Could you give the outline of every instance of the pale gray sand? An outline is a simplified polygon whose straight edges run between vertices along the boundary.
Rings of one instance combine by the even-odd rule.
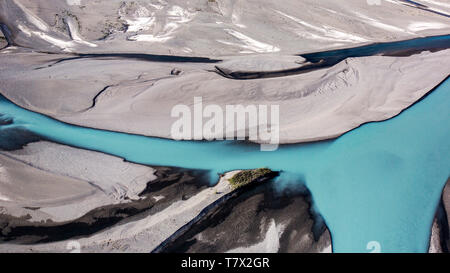
[[[111,201],[96,187],[83,181],[31,167],[28,165],[0,154],[0,205],[3,209],[2,213],[18,216],[30,214],[33,220],[37,221],[51,219],[55,220],[67,217],[77,217],[96,207],[104,205]],[[57,208],[60,207],[67,207],[61,214],[51,212],[53,208]]]
[[[149,252],[177,230],[194,218],[202,209],[229,192],[231,189],[227,180],[238,171],[234,171],[225,175],[215,187],[205,189],[186,200],[181,200],[173,203],[168,207],[158,213],[146,216],[146,217],[118,225],[88,237],[75,239],[81,246],[81,252]],[[66,240],[52,243],[29,245],[22,245],[7,243],[0,244],[0,252],[67,252],[67,245],[73,240]]]
[[[198,63],[172,63],[148,62],[114,58],[104,59],[68,60],[48,67],[50,57],[35,53],[16,53],[0,54],[0,61],[9,64],[0,75],[0,92],[15,103],[23,107],[46,114],[63,121],[83,126],[159,137],[170,138],[172,125],[178,118],[171,117],[171,110],[179,103],[193,108],[194,97],[202,97],[204,106],[214,104],[222,107],[239,104],[246,105],[280,105],[280,143],[301,142],[334,138],[367,122],[389,119],[411,105],[440,83],[449,74],[450,50],[443,50],[434,53],[426,52],[406,57],[373,56],[347,59],[331,67],[292,76],[240,81],[226,78],[212,71],[215,65],[236,69],[238,63],[228,60],[224,64]],[[265,67],[264,61],[273,66],[276,58],[261,58],[256,63],[252,57],[246,64],[245,59],[240,57],[244,69]],[[279,62],[279,67],[296,64],[293,59],[284,56]],[[173,67],[184,71],[179,75],[171,75]],[[35,67],[46,67],[35,71]]]
[[[448,219],[450,219],[450,180],[448,180],[443,192],[443,204],[446,212],[447,218]],[[450,230],[450,226],[449,224],[449,228]]]
[[[443,13],[450,14],[450,3],[447,1],[426,0],[421,0],[420,2],[423,4],[427,5],[430,8]]]
[[[267,0],[248,0],[244,1],[226,0],[207,1],[203,0],[188,1],[176,0],[163,1],[157,0],[148,1],[140,0],[133,1],[111,0],[92,1],[84,0],[76,1],[38,0],[5,0],[0,3],[0,21],[6,24],[11,30],[14,42],[19,45],[43,51],[62,52],[140,52],[175,55],[212,56],[281,52],[289,54],[341,47],[348,47],[364,43],[398,40],[421,36],[448,33],[450,26],[447,17],[421,9],[398,0],[381,0],[379,5],[369,5],[369,1],[347,0],[345,5],[333,0],[320,1],[310,0],[299,1],[289,0],[275,2]],[[443,0],[424,1],[432,8],[444,13],[449,12],[447,1]]]

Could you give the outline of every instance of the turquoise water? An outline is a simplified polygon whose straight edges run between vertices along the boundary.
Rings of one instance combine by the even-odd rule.
[[[440,35],[436,36],[424,37],[393,42],[377,43],[356,47],[333,50],[303,54],[301,56],[308,61],[315,63],[324,60],[327,66],[336,64],[345,59],[351,57],[361,57],[379,55],[393,56],[402,52],[419,52],[428,50],[431,51],[449,47],[450,43],[450,35]]]
[[[384,122],[366,124],[332,141],[298,145],[283,145],[275,152],[260,152],[258,145],[240,143],[231,141],[209,142],[176,141],[87,128],[66,124],[37,113],[22,109],[0,96],[0,112],[4,119],[12,118],[13,123],[0,127],[4,133],[11,128],[24,128],[49,140],[85,149],[94,150],[121,157],[129,161],[144,164],[211,170],[212,181],[217,181],[217,174],[230,170],[268,167],[274,170],[282,170],[285,179],[281,179],[280,187],[294,187],[305,182],[312,194],[317,209],[323,216],[331,232],[334,252],[368,252],[366,245],[373,240],[379,242],[382,252],[427,252],[431,225],[442,189],[450,173],[450,106],[450,79],[448,79],[424,99],[394,118]]]

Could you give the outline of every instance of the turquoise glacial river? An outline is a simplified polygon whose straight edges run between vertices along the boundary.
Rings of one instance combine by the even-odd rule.
[[[450,79],[448,79],[426,97],[394,118],[383,122],[368,123],[332,141],[293,145],[283,145],[275,152],[260,152],[259,146],[231,141],[199,142],[169,140],[81,127],[67,124],[21,108],[0,96],[0,119],[13,121],[0,127],[4,134],[11,128],[24,128],[51,141],[90,150],[94,150],[121,157],[129,161],[143,164],[211,170],[212,182],[217,181],[217,174],[231,170],[264,167],[283,171],[279,187],[295,187],[304,182],[311,192],[318,212],[323,216],[331,232],[334,252],[369,252],[367,246],[369,242],[378,242],[382,252],[426,252],[428,248],[431,226],[443,187],[450,174],[450,106]]]

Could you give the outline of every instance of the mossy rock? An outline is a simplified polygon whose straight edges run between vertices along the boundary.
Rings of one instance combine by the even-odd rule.
[[[240,172],[236,174],[230,179],[229,178],[229,182],[231,185],[233,190],[237,189],[250,183],[260,178],[273,172],[273,171],[267,168],[262,168],[258,169],[250,170],[245,170]]]

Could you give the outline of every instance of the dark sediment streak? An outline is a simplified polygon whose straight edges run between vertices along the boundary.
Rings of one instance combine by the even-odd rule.
[[[257,181],[226,195],[206,208],[194,219],[171,236],[152,252],[157,253],[185,252],[192,253],[223,253],[238,248],[255,245],[264,240],[267,231],[274,222],[283,225],[284,229],[279,236],[279,247],[278,252],[284,253],[289,252],[319,252],[331,244],[331,237],[321,217],[313,212],[311,208],[311,194],[305,187],[294,189],[288,189],[278,192],[272,176],[264,177],[262,181]]]
[[[233,72],[222,69],[215,65],[216,70],[215,72],[220,75],[227,78],[232,79],[240,80],[255,79],[267,78],[282,77],[299,74],[306,73],[322,68],[327,67],[325,60],[320,60],[319,62],[302,65],[301,67],[286,70],[270,71],[271,72],[257,71],[252,72],[244,71],[235,71]]]
[[[286,70],[274,71],[267,72],[261,71],[225,71],[217,67],[216,68],[218,74],[231,79],[242,80],[281,77],[301,74],[324,68],[331,67],[348,58],[355,57],[365,57],[378,55],[382,56],[403,57],[419,54],[424,51],[436,52],[450,48],[450,35],[443,35],[439,36],[432,36],[424,38],[418,38],[407,40],[394,42],[380,43],[375,43],[358,47],[341,49],[318,52],[298,55],[304,58],[310,63],[299,67]]]
[[[2,50],[8,47],[8,44],[5,38],[0,36],[0,50]]]
[[[203,171],[165,168],[157,167],[157,179],[148,183],[147,188],[140,194],[142,199],[120,204],[110,205],[94,209],[83,216],[72,221],[60,222],[47,221],[35,222],[31,221],[30,216],[17,217],[0,213],[0,242],[9,242],[19,244],[35,244],[52,242],[81,237],[88,236],[117,224],[121,224],[146,217],[164,209],[174,202],[181,200],[187,200],[198,192],[207,187],[207,173]],[[165,196],[160,200],[154,199],[153,196]]]

